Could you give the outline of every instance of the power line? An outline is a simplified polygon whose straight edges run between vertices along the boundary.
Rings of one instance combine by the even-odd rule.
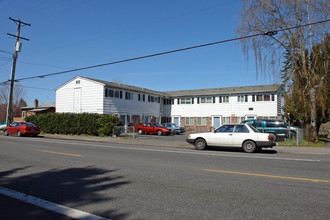
[[[0,51],[1,52],[13,55],[13,54],[7,51],[1,50]]]
[[[14,80],[16,81],[16,82],[24,80],[34,79],[38,78],[42,78],[50,76],[58,75],[67,73],[80,71],[95,68],[100,67],[117,64],[127,62],[143,59],[159,56],[178,52],[209,46],[224,43],[255,37],[259,36],[272,35],[270,36],[277,34],[277,32],[282,32],[287,30],[294,29],[307,26],[328,22],[330,21],[330,19],[326,20],[320,21],[317,22],[300,25],[283,29],[274,30],[256,34],[235,38],[204,44],[188,47],[169,51],[152,54],[138,57],[132,58],[116,61],[106,63],[90,66],[79,68],[58,72],[46,74],[35,76],[27,77]],[[6,80],[5,82],[2,83],[6,83]]]

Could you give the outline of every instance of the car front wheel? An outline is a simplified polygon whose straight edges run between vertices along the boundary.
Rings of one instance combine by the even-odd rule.
[[[143,133],[141,129],[139,129],[138,132],[139,136],[140,135]]]
[[[257,147],[256,148],[256,144],[252,141],[247,141],[245,142],[244,142],[243,146],[243,150],[247,153],[251,153],[255,152]]]
[[[197,139],[195,142],[195,149],[198,150],[202,150],[206,149],[207,145],[205,140],[203,139]]]
[[[17,131],[17,136],[19,137],[23,136],[22,135],[20,131]]]
[[[4,132],[5,137],[6,136],[8,136],[8,131],[6,129]]]
[[[157,133],[157,135],[162,135],[163,132],[160,130],[158,130]]]

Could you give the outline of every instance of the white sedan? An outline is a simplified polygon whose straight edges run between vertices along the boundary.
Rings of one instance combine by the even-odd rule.
[[[276,145],[274,141],[274,137],[270,134],[265,133],[261,133],[255,128],[251,125],[247,124],[227,124],[218,128],[213,132],[190,134],[188,137],[187,142],[194,145],[196,150],[203,150],[207,148],[207,146],[212,146],[235,147],[241,147],[245,152],[250,153],[254,152],[258,149],[272,147]]]

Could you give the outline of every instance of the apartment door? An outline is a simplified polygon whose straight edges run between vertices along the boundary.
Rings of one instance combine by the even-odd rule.
[[[213,119],[213,125],[214,129],[218,128],[221,124],[220,125],[221,121],[221,117],[219,116],[214,116]]]
[[[179,119],[179,117],[173,117],[173,123],[174,123],[179,126],[180,126]]]

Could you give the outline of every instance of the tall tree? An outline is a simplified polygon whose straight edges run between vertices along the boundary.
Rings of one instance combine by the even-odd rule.
[[[16,115],[20,112],[19,106],[22,99],[25,102],[23,99],[25,92],[23,88],[20,84],[16,84],[13,91],[13,117],[18,116],[20,115]],[[0,86],[0,105],[2,105],[1,112],[0,114],[1,120],[5,120],[6,116],[7,106],[8,101],[9,85],[7,84]]]
[[[329,66],[325,63],[330,61],[328,56],[324,61],[323,53],[327,44],[321,43],[326,41],[330,22],[326,22],[315,25],[303,26],[305,24],[328,20],[330,4],[329,0],[242,0],[241,22],[236,31],[238,35],[243,36],[261,33],[265,33],[265,35],[242,40],[243,51],[248,58],[250,50],[252,50],[256,61],[257,74],[266,74],[270,73],[276,78],[280,80],[282,63],[285,61],[283,69],[286,74],[284,82],[286,89],[299,88],[299,92],[296,91],[287,102],[293,102],[302,103],[302,108],[308,108],[307,112],[301,111],[298,107],[293,110],[298,114],[308,114],[304,117],[305,122],[311,124],[312,138],[317,140],[317,131],[318,113],[319,105],[318,101],[324,102],[325,100],[317,100],[319,95],[324,88],[323,81],[329,73]],[[297,26],[299,28],[290,29]],[[320,105],[328,105],[324,103]]]

